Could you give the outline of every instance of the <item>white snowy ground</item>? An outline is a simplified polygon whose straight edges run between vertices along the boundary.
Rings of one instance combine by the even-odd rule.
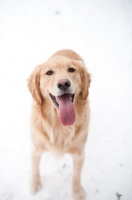
[[[83,57],[89,71],[92,75],[92,80],[90,92],[91,118],[89,137],[86,147],[86,157],[82,173],[82,183],[86,191],[87,196],[87,200],[132,200],[132,87],[132,1],[127,0],[49,0],[1,0],[0,3],[0,200],[72,200],[71,180],[72,172],[72,161],[70,156],[66,155],[58,161],[48,153],[44,155],[41,164],[41,174],[43,186],[42,190],[34,196],[30,195],[29,189],[30,171],[30,144],[29,121],[32,100],[28,91],[26,80],[36,65],[43,62],[56,51],[65,48],[73,49]],[[121,198],[117,198],[117,193],[122,195]]]

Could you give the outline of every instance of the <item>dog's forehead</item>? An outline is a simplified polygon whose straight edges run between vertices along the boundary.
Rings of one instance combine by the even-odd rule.
[[[48,68],[48,67],[56,69],[54,68],[59,69],[60,69],[71,65],[72,63],[71,64],[71,59],[64,56],[53,56],[55,57],[51,57],[46,63],[46,67]]]

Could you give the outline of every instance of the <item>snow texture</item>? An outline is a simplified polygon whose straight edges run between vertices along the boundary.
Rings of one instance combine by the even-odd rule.
[[[43,189],[34,196],[29,193],[29,183],[31,174],[30,157],[30,139],[29,122],[32,100],[27,87],[27,79],[36,65],[44,62],[57,50],[68,48],[74,50],[82,56],[92,77],[90,93],[91,120],[88,141],[86,147],[86,156],[82,174],[82,183],[86,191],[87,200],[132,200],[132,98],[132,1],[128,0],[47,0],[2,0],[0,2],[0,123],[0,200],[73,200],[71,184],[72,170],[72,159],[68,154],[57,160],[49,153],[44,154],[40,166]]]

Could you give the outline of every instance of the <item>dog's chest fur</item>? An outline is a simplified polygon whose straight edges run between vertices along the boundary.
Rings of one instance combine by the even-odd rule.
[[[36,148],[38,148],[38,151],[50,151],[54,154],[58,156],[60,156],[67,152],[72,148],[76,146],[79,141],[85,138],[86,139],[87,130],[86,117],[88,116],[78,116],[76,113],[76,123],[71,126],[64,126],[61,124],[57,115],[57,112],[52,112],[54,111],[50,110],[49,114],[46,109],[46,116],[43,111],[39,111],[41,110],[37,108],[39,107],[34,106],[32,113],[33,113],[31,120],[32,123],[32,127],[34,127],[34,130],[32,130],[33,137],[32,137],[34,141],[32,141],[36,144]],[[85,120],[85,124],[83,124],[84,122]],[[85,105],[83,108],[84,109]],[[43,113],[43,118],[42,116]]]

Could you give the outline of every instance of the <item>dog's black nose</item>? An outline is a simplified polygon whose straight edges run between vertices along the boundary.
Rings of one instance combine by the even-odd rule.
[[[71,84],[69,80],[67,79],[62,79],[58,81],[57,86],[60,90],[66,91],[70,86]]]

